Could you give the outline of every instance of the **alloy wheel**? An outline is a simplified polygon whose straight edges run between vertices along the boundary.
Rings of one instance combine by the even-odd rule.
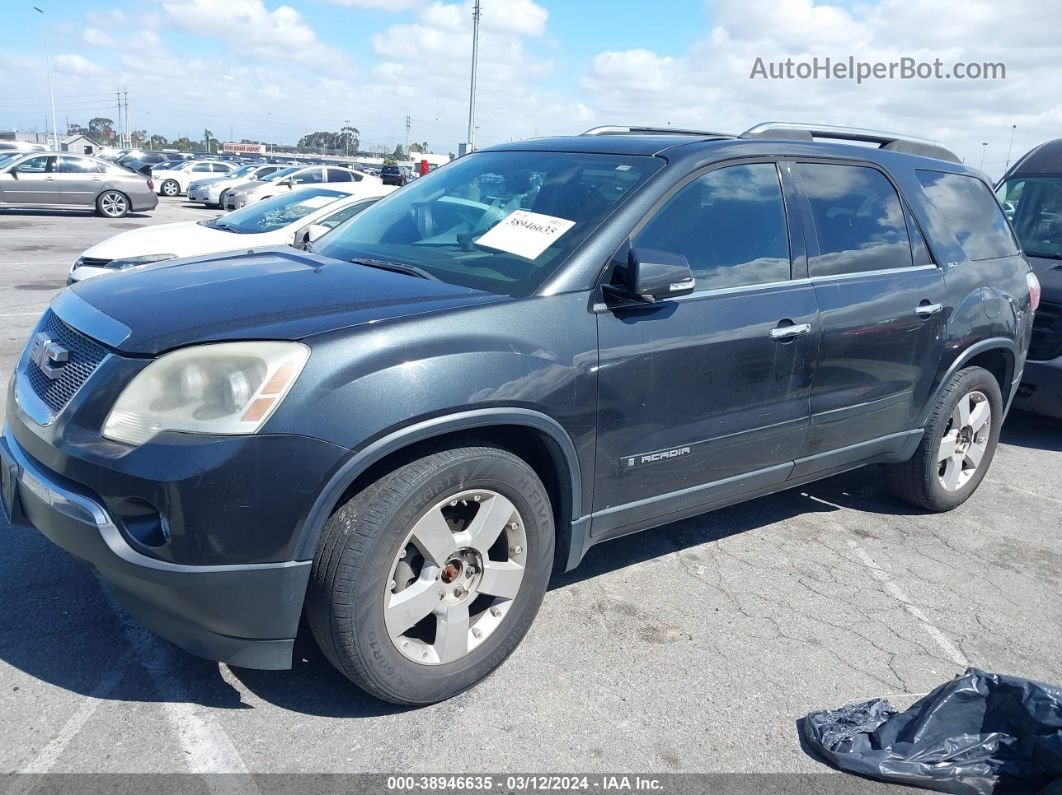
[[[487,489],[472,489],[442,499],[418,519],[400,547],[392,566],[384,596],[384,621],[391,640],[405,657],[423,665],[438,665],[460,660],[486,641],[504,623],[523,582],[527,559],[525,523],[513,503],[500,493]]]
[[[938,478],[943,488],[951,493],[963,488],[975,474],[988,448],[992,427],[992,415],[990,403],[986,395],[980,391],[972,391],[962,396],[952,413],[938,448]]]
[[[114,191],[108,191],[101,196],[99,202],[100,211],[106,216],[116,218],[124,216],[128,210],[128,202],[123,194]]]

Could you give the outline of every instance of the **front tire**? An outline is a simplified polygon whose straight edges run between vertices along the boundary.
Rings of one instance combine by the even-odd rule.
[[[1003,400],[998,382],[991,373],[981,367],[969,367],[956,374],[942,393],[926,425],[923,437],[915,453],[909,461],[885,466],[886,483],[895,495],[906,501],[930,511],[943,512],[959,506],[971,496],[984,478],[994,456],[1003,419]]]
[[[109,218],[121,218],[127,215],[130,209],[130,203],[128,197],[119,191],[113,190],[107,190],[100,194],[96,202],[96,208],[99,215]]]
[[[514,651],[536,616],[550,577],[554,551],[554,526],[549,494],[532,468],[512,453],[493,446],[479,444],[433,453],[398,468],[361,490],[335,512],[324,529],[314,560],[306,604],[307,621],[326,658],[354,683],[378,698],[398,704],[428,704],[448,699],[486,678]]]

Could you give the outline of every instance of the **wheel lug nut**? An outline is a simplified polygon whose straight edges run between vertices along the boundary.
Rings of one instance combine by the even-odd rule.
[[[489,611],[492,616],[496,618],[501,615],[501,609],[496,606],[492,606]]]
[[[392,579],[389,584],[389,588],[390,590],[394,590],[396,586],[396,582]]]
[[[482,499],[483,498],[479,495],[476,495],[475,494],[474,499],[476,502],[480,502]]]
[[[482,631],[478,628],[473,628],[471,631],[474,638],[479,639],[482,635]]]
[[[523,552],[523,548],[520,546],[514,546],[509,548],[510,554],[515,555],[521,554]]]
[[[458,503],[457,504],[457,500],[453,500],[450,502],[450,506],[455,508]]]
[[[514,522],[510,523],[509,527],[514,530],[518,529],[518,524],[519,523]]]

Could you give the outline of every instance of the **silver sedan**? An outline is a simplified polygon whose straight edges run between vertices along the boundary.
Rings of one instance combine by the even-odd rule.
[[[118,218],[130,212],[152,210],[158,205],[158,198],[145,177],[116,165],[93,157],[63,153],[31,153],[0,157],[0,207],[68,207],[90,209],[105,217]]]

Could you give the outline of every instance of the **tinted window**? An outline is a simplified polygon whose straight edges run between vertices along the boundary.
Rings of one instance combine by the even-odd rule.
[[[102,170],[95,161],[74,157],[64,156],[60,158],[58,171],[61,173],[97,173]]]
[[[211,171],[211,165],[208,163],[200,163],[192,166],[190,170],[196,172],[207,172]]]
[[[912,266],[912,253],[902,206],[895,190],[886,177],[876,169],[858,166],[802,163],[796,166],[803,191],[808,198],[819,251],[818,255],[810,258],[809,269],[812,276],[856,273]]]
[[[16,170],[21,173],[42,173],[52,170],[53,166],[52,162],[54,158],[50,156],[37,156],[24,161],[18,165]]]
[[[376,200],[362,201],[349,205],[326,217],[317,221],[317,224],[331,229],[336,227],[350,218],[353,217],[371,205]]]
[[[1062,177],[1026,177],[1009,180],[1000,187],[998,194],[1005,213],[1010,219],[1026,254],[1054,258],[1062,258]]]
[[[297,174],[293,176],[292,181],[297,184],[314,183],[319,183],[323,181],[322,169],[314,168]]]
[[[340,169],[331,168],[327,170],[327,182],[341,182],[352,181],[352,177],[351,173]]]
[[[689,261],[699,290],[786,280],[790,277],[790,258],[785,210],[777,170],[774,164],[762,163],[721,168],[699,177],[676,193],[633,240],[634,247],[660,250],[683,255]]]
[[[923,170],[917,170],[916,174],[930,200],[941,213],[969,260],[981,260],[1009,256],[1017,253],[1017,247],[1002,210],[988,187],[980,180],[971,176]]]
[[[232,169],[231,165],[220,163],[216,163],[211,165],[211,171],[217,173],[229,173]]]

